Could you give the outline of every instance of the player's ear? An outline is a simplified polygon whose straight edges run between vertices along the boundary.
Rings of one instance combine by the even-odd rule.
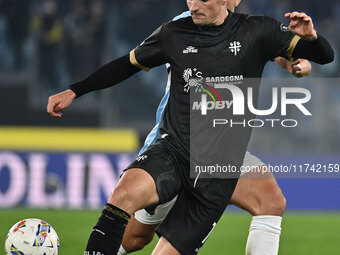
[[[235,7],[236,7],[240,4],[241,0],[236,0],[235,3]]]

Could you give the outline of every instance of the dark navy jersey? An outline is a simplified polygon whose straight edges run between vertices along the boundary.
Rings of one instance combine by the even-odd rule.
[[[132,64],[146,71],[153,67],[167,63],[171,64],[171,79],[170,96],[163,117],[161,128],[161,133],[166,133],[176,138],[183,147],[188,151],[190,150],[190,140],[194,139],[190,131],[190,126],[193,122],[191,114],[196,102],[190,102],[190,95],[193,90],[206,91],[209,98],[215,96],[217,105],[220,99],[216,92],[217,85],[230,84],[239,87],[246,95],[249,85],[254,89],[254,105],[257,105],[259,81],[246,84],[247,78],[260,78],[266,62],[280,56],[290,58],[299,38],[287,29],[284,25],[269,17],[263,16],[253,16],[228,12],[229,13],[223,24],[216,26],[199,26],[194,24],[191,17],[184,18],[166,23],[160,27],[140,45],[130,52],[130,60]],[[241,132],[230,128],[210,129],[211,124],[206,118],[207,122],[200,125],[199,138],[206,137],[221,144],[233,144],[229,148],[225,148],[224,153],[228,153],[241,163],[248,143],[251,132],[251,128],[244,128]],[[233,112],[229,111],[228,116],[232,116]],[[237,116],[235,121],[241,116]]]

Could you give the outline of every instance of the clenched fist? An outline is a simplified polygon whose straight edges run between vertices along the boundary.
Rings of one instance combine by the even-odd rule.
[[[62,115],[62,111],[68,107],[72,102],[76,95],[72,90],[68,89],[60,93],[50,96],[48,101],[47,110],[47,111],[51,116],[56,117],[61,117]]]

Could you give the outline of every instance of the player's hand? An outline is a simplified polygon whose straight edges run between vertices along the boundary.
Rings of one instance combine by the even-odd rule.
[[[316,39],[317,37],[317,33],[314,27],[311,17],[304,13],[300,13],[295,11],[295,12],[285,14],[285,17],[290,19],[289,29],[294,33],[296,34],[305,40],[307,40],[311,41]]]
[[[47,111],[51,116],[56,117],[61,117],[62,115],[62,111],[68,107],[72,102],[76,95],[72,90],[68,89],[60,93],[50,96],[48,101],[47,110]]]
[[[312,69],[311,63],[307,60],[303,59],[299,59],[291,63],[292,67],[292,74],[298,78],[306,76],[310,74]]]

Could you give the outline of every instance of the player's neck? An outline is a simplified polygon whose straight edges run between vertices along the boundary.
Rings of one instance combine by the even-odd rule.
[[[225,11],[227,12],[223,12],[217,17],[216,21],[211,25],[215,26],[218,26],[224,23],[225,20],[229,14],[228,10]]]

